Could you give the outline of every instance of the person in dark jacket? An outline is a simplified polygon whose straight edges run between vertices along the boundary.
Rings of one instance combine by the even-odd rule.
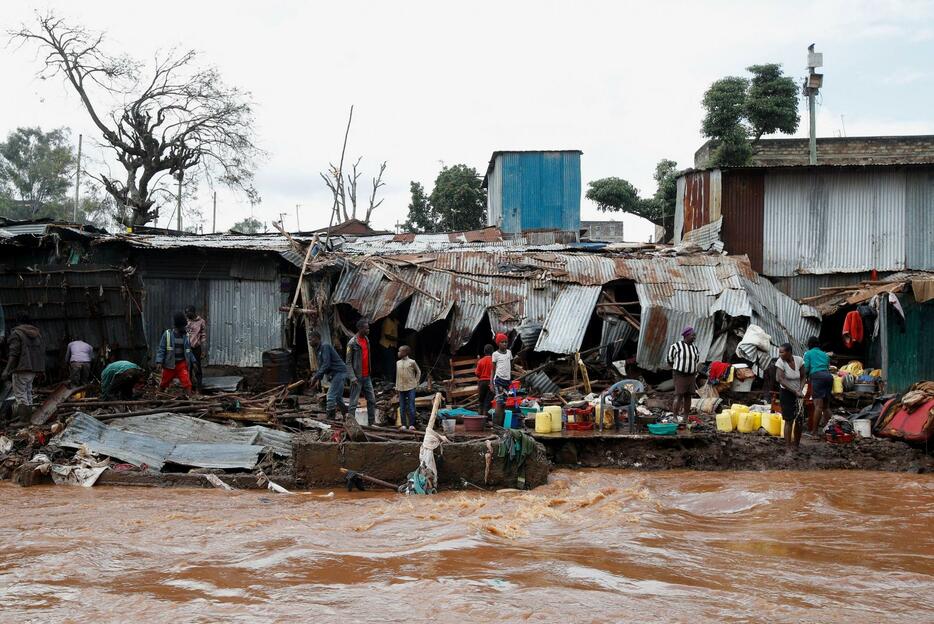
[[[160,340],[155,361],[157,369],[161,368],[161,376],[160,389],[166,389],[176,377],[183,389],[189,394],[193,391],[189,372],[195,362],[187,332],[187,319],[183,313],[176,313],[173,320],[174,328],[165,330]]]
[[[370,329],[367,319],[360,319],[357,323],[357,332],[348,342],[346,350],[346,361],[349,371],[351,385],[349,409],[355,412],[360,395],[362,390],[366,400],[368,421],[370,425],[374,424],[375,418],[376,400],[375,393],[371,377],[371,346],[368,338]]]
[[[12,388],[15,404],[27,406],[33,405],[33,385],[37,375],[44,374],[45,368],[45,347],[39,329],[30,323],[30,318],[25,313],[18,316],[17,323],[12,330],[8,339],[8,360],[2,376],[4,381],[12,380]]]
[[[346,417],[348,410],[343,401],[343,394],[348,372],[347,366],[332,345],[322,343],[320,333],[312,330],[309,335],[309,341],[315,349],[317,358],[317,369],[311,380],[309,388],[313,390],[318,386],[325,375],[330,376],[330,383],[326,400],[326,410],[328,418],[334,418],[336,410]]]

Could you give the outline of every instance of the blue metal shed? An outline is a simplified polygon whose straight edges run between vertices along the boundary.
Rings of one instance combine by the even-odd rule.
[[[484,180],[484,186],[488,189],[487,224],[497,226],[505,233],[519,233],[532,230],[550,230],[554,229],[576,233],[580,226],[581,179],[580,161],[581,150],[544,150],[540,151],[498,151],[493,153]]]

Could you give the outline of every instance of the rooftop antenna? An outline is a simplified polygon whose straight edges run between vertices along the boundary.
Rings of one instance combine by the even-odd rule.
[[[822,86],[823,78],[823,73],[815,73],[815,69],[823,66],[823,54],[815,51],[815,44],[813,43],[808,46],[808,67],[809,73],[804,82],[803,89],[803,93],[808,97],[809,111],[809,165],[817,165],[816,130],[816,96]]]

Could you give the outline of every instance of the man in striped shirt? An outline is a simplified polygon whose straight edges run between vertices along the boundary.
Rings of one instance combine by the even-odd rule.
[[[692,397],[696,390],[696,383],[697,369],[699,362],[699,351],[695,345],[696,333],[692,327],[686,327],[682,333],[682,339],[669,347],[667,359],[672,368],[674,385],[674,397],[672,410],[675,415],[683,414],[685,418],[690,414]]]

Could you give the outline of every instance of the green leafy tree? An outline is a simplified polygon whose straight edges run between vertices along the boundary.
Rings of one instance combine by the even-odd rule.
[[[798,109],[798,88],[793,79],[782,74],[781,64],[773,64],[754,65],[746,68],[753,76],[749,84],[746,102],[746,117],[751,127],[754,144],[764,135],[777,133],[792,134],[797,130],[800,120]]]
[[[667,233],[673,232],[674,215],[677,191],[677,162],[663,158],[656,166],[654,177],[657,183],[657,190],[651,198],[641,198],[638,189],[625,179],[614,177],[603,178],[589,182],[586,198],[596,203],[599,210],[610,212],[624,212],[638,216],[664,228]]]
[[[712,155],[712,165],[745,165],[751,153],[747,128],[744,124],[744,117],[746,109],[746,94],[749,84],[747,79],[739,77],[726,77],[714,82],[705,93],[702,103],[706,111],[702,124],[702,135],[717,140],[717,147]]]
[[[782,74],[781,64],[750,65],[746,70],[752,74],[752,79],[733,76],[714,81],[705,93],[702,102],[706,112],[702,124],[702,135],[715,140],[717,146],[711,156],[710,165],[743,165],[748,163],[754,153],[756,143],[765,135],[780,132],[792,135],[797,129],[800,119],[798,112],[797,88],[793,79]]]
[[[11,218],[32,219],[46,217],[61,218],[67,202],[66,197],[72,183],[75,161],[66,129],[57,129],[47,132],[37,128],[19,128],[9,134],[5,142],[0,143],[0,193],[4,198],[6,216]]]
[[[413,233],[426,232],[430,233],[435,232],[438,225],[437,215],[435,214],[428,197],[425,193],[423,185],[418,182],[412,181],[410,184],[411,199],[408,208],[408,216],[404,225],[405,231]]]
[[[232,226],[231,230],[244,234],[255,234],[263,232],[266,230],[264,223],[252,217],[241,220]]]
[[[476,169],[463,164],[459,164],[451,167],[443,167],[436,179],[430,198],[431,211],[437,218],[437,231],[463,231],[481,228],[486,224],[486,191],[482,186],[482,181]]]
[[[667,159],[662,159],[657,163],[654,178],[657,184],[657,188],[653,198],[657,209],[661,214],[661,224],[667,233],[673,232],[677,192],[678,167],[675,161]]]

